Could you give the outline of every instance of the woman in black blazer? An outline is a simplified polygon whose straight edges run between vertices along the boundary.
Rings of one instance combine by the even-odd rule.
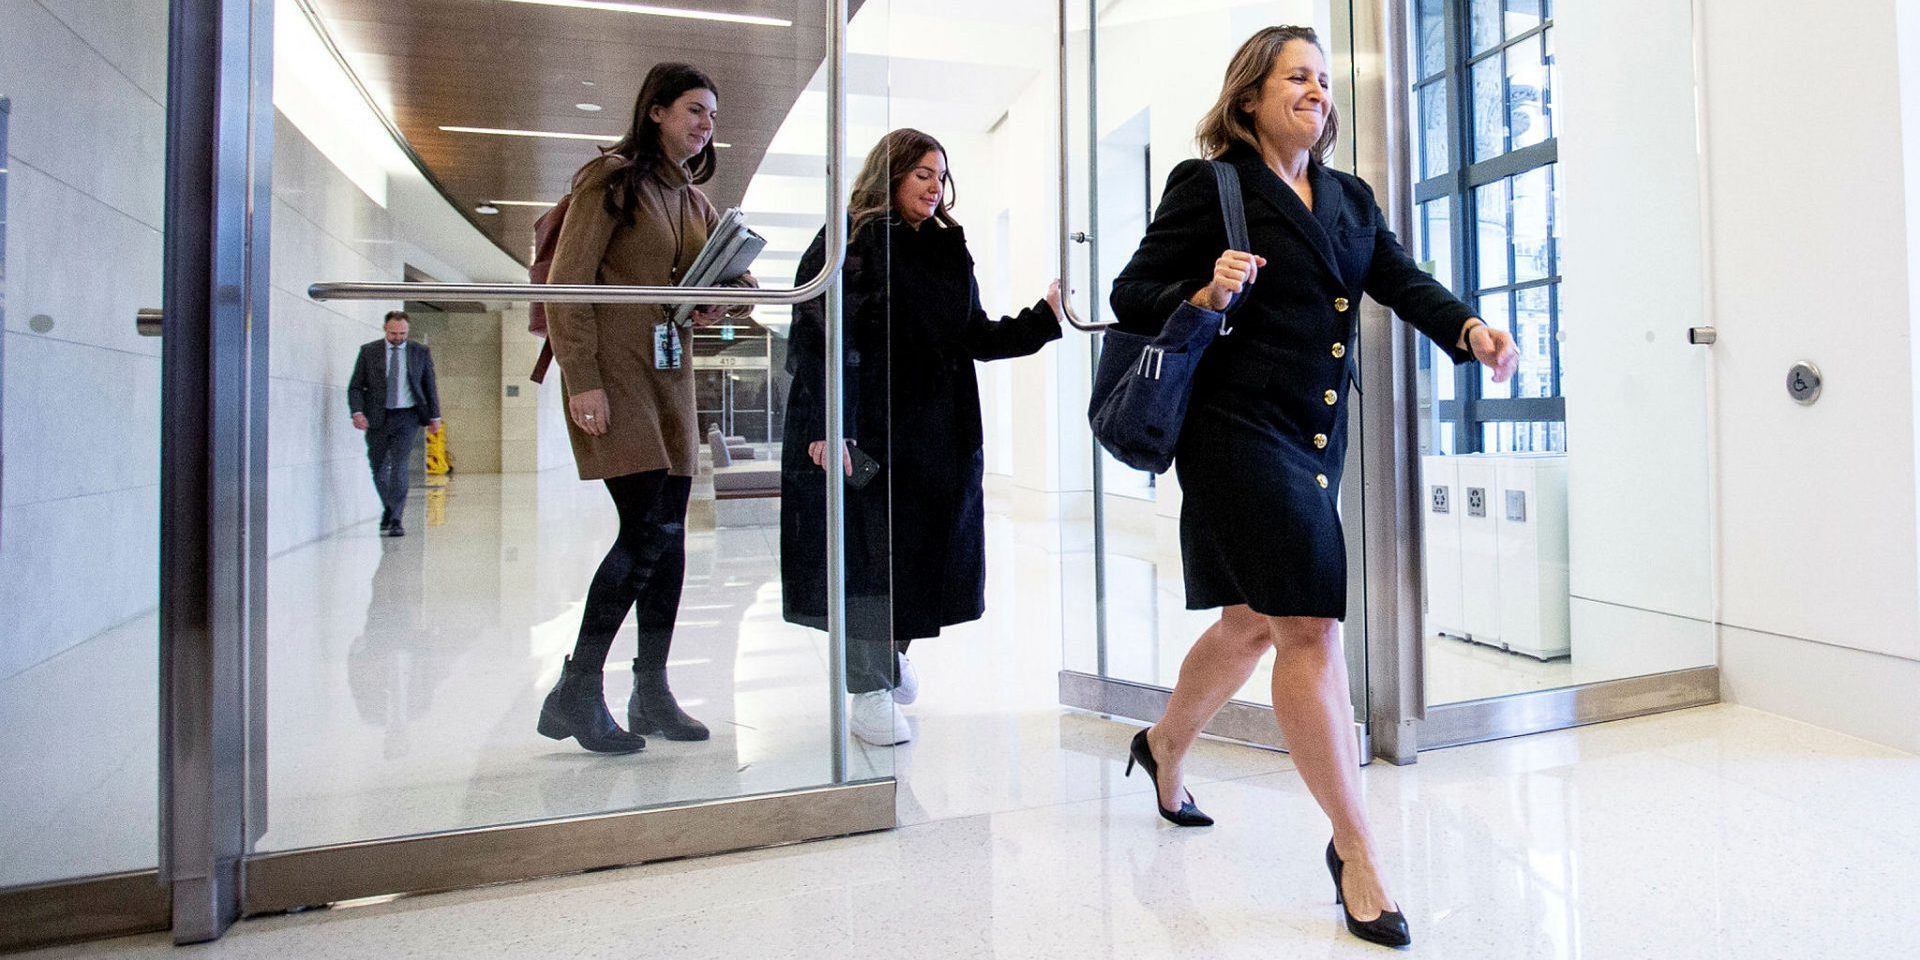
[[[1257,33],[1235,54],[1218,101],[1200,124],[1197,140],[1207,157],[1231,163],[1241,176],[1251,251],[1227,250],[1216,182],[1204,160],[1176,166],[1141,245],[1114,285],[1111,303],[1121,329],[1151,335],[1182,301],[1220,312],[1239,294],[1247,298],[1203,356],[1176,451],[1176,466],[1183,493],[1181,540],[1189,609],[1224,608],[1185,659],[1165,715],[1134,738],[1130,757],[1155,777],[1161,815],[1181,825],[1210,825],[1181,784],[1180,763],[1201,729],[1247,679],[1269,647],[1277,651],[1272,680],[1273,705],[1298,770],[1334,826],[1326,857],[1351,931],[1362,938],[1397,946],[1411,942],[1404,919],[1385,892],[1361,798],[1348,678],[1337,625],[1346,613],[1346,559],[1337,502],[1347,440],[1346,401],[1362,293],[1393,309],[1460,363],[1475,360],[1494,366],[1496,381],[1510,377],[1517,356],[1510,336],[1481,322],[1468,307],[1415,265],[1388,228],[1367,184],[1324,165],[1338,134],[1324,54],[1310,28],[1272,27]]]

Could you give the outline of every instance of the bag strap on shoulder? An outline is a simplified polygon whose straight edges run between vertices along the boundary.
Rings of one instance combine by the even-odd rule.
[[[1222,213],[1228,235],[1229,249],[1244,251],[1250,248],[1241,188],[1241,183],[1237,168],[1225,161],[1215,160],[1209,162],[1217,183]]]
[[[1228,249],[1251,252],[1239,171],[1231,163],[1212,159],[1210,166],[1216,180],[1222,214],[1228,237]],[[1244,290],[1227,307],[1222,316],[1235,312],[1247,300]],[[1231,334],[1233,327],[1223,319],[1220,332],[1222,336]]]

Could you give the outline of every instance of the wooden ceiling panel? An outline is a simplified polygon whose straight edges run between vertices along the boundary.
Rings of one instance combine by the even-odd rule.
[[[720,208],[739,204],[762,155],[826,53],[825,4],[819,0],[655,0],[662,3],[793,20],[788,28],[660,17],[492,0],[309,0],[351,68],[376,96],[388,97],[396,127],[455,206],[480,230],[516,260],[528,261],[532,223],[543,210],[508,206],[496,215],[479,215],[474,208],[492,200],[554,200],[564,193],[574,171],[594,155],[596,141],[488,136],[441,131],[443,125],[555,131],[613,136],[622,135],[639,85],[653,64],[672,60],[692,63],[712,75],[721,97],[716,139],[732,146],[719,152],[719,170],[703,189]],[[580,111],[575,103],[601,104],[600,112]]]

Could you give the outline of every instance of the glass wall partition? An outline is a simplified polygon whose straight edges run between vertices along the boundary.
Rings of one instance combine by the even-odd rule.
[[[673,111],[700,107],[691,136],[711,123],[711,153],[690,161],[709,210],[671,175],[640,182],[638,226],[621,233],[628,188],[588,186],[566,213],[554,282],[661,285],[684,282],[708,225],[736,207],[766,247],[752,262],[761,287],[790,289],[817,276],[801,259],[835,207],[828,190],[830,3],[760,3],[743,15],[668,17],[637,8],[520,2],[284,0],[277,35],[271,573],[265,819],[249,868],[249,911],[625,863],[891,826],[892,751],[844,740],[846,710],[826,618],[829,524],[824,470],[799,471],[783,425],[795,367],[828,377],[827,342],[787,343],[796,307],[772,303],[675,326],[670,305],[602,301],[545,305],[553,326],[576,332],[542,382],[530,379],[541,352],[522,289],[472,295],[431,287],[308,297],[313,283],[417,281],[525,285],[538,221],[574,189],[576,173],[630,130],[643,80],[655,63],[686,62],[709,77],[715,97],[638,111],[675,131]],[[619,754],[589,750],[553,717],[558,701],[601,698],[615,723],[646,741]],[[421,427],[396,443],[398,487],[377,488],[357,403],[390,407]],[[589,436],[575,404],[597,379],[608,397],[606,436]],[[389,376],[403,332],[412,395],[395,402]],[[862,92],[885,104],[885,71]],[[418,370],[430,355],[434,376],[425,396]]]
[[[157,876],[160,525],[161,341],[136,329],[137,313],[161,306],[167,129],[168,4],[153,2],[112,5],[18,3],[0,7],[0,382],[0,718],[8,733],[0,757],[0,950],[26,942],[48,919],[70,919],[78,931],[89,925],[30,889],[82,882],[114,905],[121,929],[164,924],[166,896]]]
[[[1417,353],[1425,668],[1426,746],[1520,731],[1507,721],[1525,702],[1557,723],[1695,703],[1716,696],[1707,350],[1689,333],[1705,323],[1695,102],[1684,95],[1645,99],[1646,86],[1682,92],[1693,89],[1692,26],[1687,8],[1648,4],[1596,14],[1546,0],[1416,0],[1408,5],[1414,223],[1411,247],[1490,324],[1511,332],[1520,353],[1518,373],[1502,384],[1475,367],[1454,368],[1426,344]],[[1502,698],[1549,691],[1547,700]]]

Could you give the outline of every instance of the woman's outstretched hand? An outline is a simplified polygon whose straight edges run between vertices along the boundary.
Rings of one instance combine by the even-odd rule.
[[[1514,341],[1509,333],[1482,322],[1469,329],[1466,335],[1467,346],[1475,359],[1493,372],[1493,382],[1504,383],[1512,377],[1517,367],[1518,353]]]
[[[1267,264],[1266,258],[1248,252],[1228,250],[1224,252],[1216,262],[1213,275],[1208,285],[1195,293],[1190,301],[1194,305],[1208,310],[1221,311],[1230,305],[1234,296],[1242,292],[1255,281],[1259,269]]]
[[[1052,309],[1056,322],[1061,322],[1064,316],[1061,300],[1060,282],[1056,279],[1050,283],[1045,300]]]

